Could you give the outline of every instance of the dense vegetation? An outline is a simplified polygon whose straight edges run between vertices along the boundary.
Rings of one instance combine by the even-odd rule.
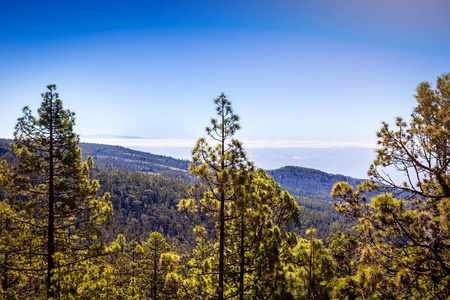
[[[181,214],[177,210],[178,200],[188,197],[189,186],[182,181],[148,174],[140,172],[121,169],[107,169],[93,172],[92,177],[100,182],[100,193],[106,192],[110,193],[110,200],[114,208],[114,212],[109,225],[105,228],[104,241],[110,244],[120,233],[130,240],[143,241],[147,239],[153,231],[158,231],[170,240],[172,245],[191,247],[195,241],[192,224]]]
[[[430,83],[424,82],[418,86],[416,96],[418,104],[413,110],[409,124],[398,116],[394,130],[385,122],[377,134],[380,146],[375,160],[369,171],[369,175],[378,182],[364,182],[354,189],[346,183],[338,183],[333,188],[332,195],[342,200],[336,207],[339,212],[359,220],[355,229],[359,232],[359,242],[356,254],[358,258],[356,273],[341,279],[336,290],[345,295],[351,294],[363,297],[431,299],[448,299],[450,290],[450,73],[438,78],[436,89],[432,89]],[[384,170],[388,168],[401,171],[405,177],[403,181],[397,182]],[[378,195],[369,199],[364,193],[378,191]]]
[[[380,148],[369,174],[373,180],[364,182],[345,177],[297,167],[287,167],[266,172],[253,166],[234,135],[239,128],[239,120],[226,96],[221,94],[215,101],[218,118],[205,131],[218,143],[212,146],[204,139],[199,140],[193,152],[193,163],[112,146],[83,144],[83,160],[77,136],[72,130],[75,114],[64,109],[54,86],[49,86],[36,117],[26,108],[16,127],[14,142],[0,140],[0,152],[3,158],[0,167],[0,299],[320,299],[444,299],[450,295],[450,153],[450,74],[438,78],[436,90],[424,82],[417,89],[417,102],[409,124],[399,118],[394,130],[384,123],[378,134]],[[402,172],[406,182],[396,183],[385,172],[385,168]],[[331,191],[338,201],[333,205],[333,199],[326,195]]]
[[[120,201],[128,201],[126,191],[132,189],[138,189],[149,181],[161,181],[158,175],[168,178],[179,179],[189,185],[196,182],[195,177],[188,172],[186,161],[164,156],[161,156],[116,146],[98,144],[80,143],[84,159],[91,155],[94,163],[94,167],[90,178],[100,180],[100,193],[110,192],[114,211],[111,223],[116,224],[119,212],[116,206]],[[346,231],[352,226],[348,219],[334,211],[333,204],[333,199],[329,196],[329,192],[334,184],[344,179],[355,187],[362,181],[354,178],[330,174],[316,170],[299,167],[290,166],[274,170],[265,171],[277,182],[294,197],[300,208],[300,225],[291,229],[302,237],[306,237],[306,230],[312,227],[317,228],[317,237],[323,240],[337,230]],[[138,227],[145,229],[140,230],[145,236],[154,230],[159,230],[159,225],[155,227],[142,224],[141,213],[153,220],[168,214],[158,208],[173,206],[173,199],[181,199],[186,197],[177,198],[160,196],[156,205],[152,206],[146,206],[147,211],[139,210],[136,214],[130,206],[120,207],[122,215],[133,215],[132,218],[121,217],[123,229],[115,229],[115,225],[106,227],[106,234],[108,241],[116,236],[118,232],[122,232],[127,239],[139,239],[141,235],[128,235],[133,231],[127,226],[132,226],[130,222],[133,218],[140,222]],[[102,181],[98,174],[107,174],[104,172],[110,172],[122,174],[115,182]],[[184,244],[188,236],[193,237],[188,234],[183,237],[169,233],[165,233],[166,238],[174,242],[178,240]],[[0,152],[7,154],[12,140],[0,139]],[[186,232],[190,232],[191,223],[182,223],[178,214],[170,219],[186,228]],[[140,192],[133,192],[137,200],[146,203],[147,196]],[[324,188],[318,189],[315,180],[320,177],[321,182],[329,189],[326,196]],[[182,183],[174,181],[165,181],[164,185],[169,189]],[[113,193],[112,190],[117,190],[118,186],[127,187],[120,193]],[[133,175],[133,184],[129,184],[130,180],[125,177]],[[186,170],[173,167],[186,165]],[[145,158],[145,163],[140,162],[140,158]],[[302,188],[295,188],[297,182]],[[195,238],[188,245],[195,244]],[[154,168],[153,163],[158,163]],[[179,192],[174,192],[175,196]],[[131,212],[126,211],[131,208]],[[122,198],[119,202],[118,197]]]
[[[303,196],[321,197],[330,200],[330,191],[335,183],[343,181],[348,182],[351,186],[356,186],[362,182],[362,180],[352,178],[347,176],[330,174],[317,170],[293,166],[287,166],[273,170],[268,170],[267,174],[273,177],[275,181],[276,181],[293,195]]]
[[[132,206],[117,207],[120,202],[127,202],[127,191],[136,189],[140,190],[131,192],[137,201],[146,203],[148,197],[141,191],[140,187],[145,185],[152,181],[158,181],[157,185],[164,186],[166,190],[178,186],[184,186],[184,193],[188,190],[187,186],[195,182],[195,177],[183,170],[169,169],[174,165],[182,165],[185,161],[163,156],[132,150],[118,146],[95,144],[79,143],[84,158],[89,156],[85,153],[93,154],[94,167],[90,177],[100,181],[100,193],[110,192],[114,211],[110,225],[105,228],[106,241],[111,241],[120,231],[128,239],[137,239],[144,238],[151,232],[159,229],[159,223],[151,222],[151,226],[141,223],[148,217],[152,220],[157,220],[167,214],[165,207],[173,207],[174,199],[182,199],[187,196],[178,197],[178,189],[172,193],[164,193],[173,196],[167,197],[160,195],[154,205],[147,205],[145,210],[139,210],[135,212]],[[302,237],[306,237],[306,230],[312,227],[317,228],[317,237],[323,240],[336,230],[345,231],[352,227],[347,218],[333,210],[333,199],[329,196],[323,196],[323,191],[309,187],[315,187],[314,181],[318,174],[328,181],[324,184],[330,187],[341,179],[343,175],[334,175],[311,169],[291,166],[267,171],[269,175],[274,173],[279,174],[274,180],[279,183],[282,189],[286,189],[294,197],[300,208],[300,225],[291,229]],[[187,231],[181,236],[165,232],[166,238],[173,242],[182,243],[191,238],[189,245],[196,244],[190,229],[192,224],[188,222],[183,223],[178,212],[175,216],[171,216],[170,220],[181,225]],[[163,169],[156,174],[148,169],[141,169],[140,157],[145,157],[147,162],[156,157],[160,157],[158,168]],[[0,152],[9,153],[10,144],[13,140],[0,139]],[[288,184],[296,180],[302,180],[304,189],[300,192]],[[100,177],[110,172],[117,175],[116,181],[109,181]],[[361,180],[345,177],[355,187]],[[136,236],[130,234],[132,230],[130,226],[140,228]],[[159,176],[169,179],[179,179],[185,182],[165,180]],[[126,159],[131,153],[135,154],[133,160]],[[112,192],[120,187],[124,188],[120,193]],[[131,223],[133,218],[138,221],[138,226]],[[115,225],[118,219],[122,220],[119,227]],[[154,193],[159,194],[160,189],[156,189]],[[132,183],[128,177],[133,176]],[[118,214],[123,215],[119,219]],[[278,178],[282,176],[285,180]],[[171,164],[166,165],[166,161]],[[144,215],[142,219],[140,214]]]
[[[83,151],[83,158],[86,159],[90,156],[92,157],[95,163],[101,166],[105,165],[109,167],[125,169],[149,173],[168,177],[181,179],[189,182],[193,182],[195,178],[188,173],[188,169],[189,161],[185,160],[175,159],[171,157],[153,154],[126,148],[119,146],[113,146],[88,143],[80,143],[80,147]]]

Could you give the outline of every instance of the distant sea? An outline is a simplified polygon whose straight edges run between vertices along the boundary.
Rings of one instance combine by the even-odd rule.
[[[367,142],[353,143],[335,142],[313,141],[243,141],[244,148],[249,159],[254,162],[256,166],[266,169],[276,169],[288,165],[298,166],[316,169],[334,174],[340,174],[362,179],[366,179],[369,168],[375,157],[375,143]],[[128,148],[181,159],[191,159],[191,152],[195,145],[196,140],[166,139],[145,139],[123,138],[98,138],[90,137],[81,139],[82,142],[106,144],[123,146]]]

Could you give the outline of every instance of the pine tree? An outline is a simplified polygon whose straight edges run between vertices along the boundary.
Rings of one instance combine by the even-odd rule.
[[[326,240],[327,245],[328,243],[329,250],[335,262],[335,274],[339,277],[343,277],[355,275],[356,271],[357,248],[358,248],[359,241],[358,237],[344,232],[339,231],[332,233]]]
[[[236,271],[231,273],[231,279],[239,299],[249,298],[250,294],[255,299],[264,299],[268,297],[274,297],[279,291],[281,296],[284,292],[279,288],[282,284],[279,276],[281,265],[280,256],[292,245],[288,242],[291,237],[285,226],[290,223],[299,223],[299,208],[294,199],[286,191],[282,191],[279,185],[260,168],[254,172],[249,172],[236,188],[238,200],[231,205],[227,215],[231,220],[227,226],[227,231],[230,238],[228,260],[237,262],[234,267]],[[276,282],[277,287],[272,286]]]
[[[70,282],[70,275],[80,261],[104,254],[105,246],[97,240],[101,234],[101,226],[107,223],[113,211],[107,194],[97,198],[98,182],[89,179],[89,170],[93,167],[92,158],[84,162],[81,159],[81,149],[77,146],[80,138],[72,131],[75,123],[74,113],[68,110],[64,110],[55,85],[48,85],[48,91],[42,94],[43,100],[38,112],[38,117],[34,117],[28,106],[23,109],[23,117],[19,118],[14,135],[14,142],[11,146],[11,152],[17,156],[18,164],[9,166],[4,162],[1,166],[1,181],[4,189],[12,191],[4,204],[9,207],[12,217],[22,228],[27,237],[13,236],[19,243],[19,249],[9,248],[10,251],[17,250],[17,257],[13,263],[8,263],[4,267],[37,275],[38,279],[45,278],[45,288],[37,286],[39,298],[44,296],[40,289],[44,290],[47,298],[54,298],[60,294],[62,282]],[[34,257],[35,262],[27,266],[27,254]],[[64,292],[71,293],[76,292],[72,287],[67,287]],[[26,238],[30,241],[27,249]]]
[[[177,254],[171,251],[171,248],[162,235],[158,232],[153,232],[147,240],[143,243],[144,257],[140,262],[143,267],[143,272],[141,278],[147,291],[146,295],[152,299],[176,299],[176,290],[174,291],[166,287],[166,277],[171,273],[175,272],[178,266],[179,259]]]
[[[289,289],[294,299],[329,299],[329,295],[332,287],[333,269],[333,261],[328,251],[322,243],[322,241],[315,238],[316,232],[314,228],[311,228],[306,231],[306,235],[309,236],[309,240],[298,238],[297,245],[284,255],[284,267],[288,281]]]
[[[234,114],[230,102],[223,93],[215,101],[217,114],[220,120],[211,119],[212,127],[206,127],[206,132],[212,139],[218,143],[216,147],[212,148],[204,138],[199,139],[192,153],[192,158],[193,162],[190,166],[190,171],[200,179],[207,190],[204,194],[204,197],[197,202],[202,212],[211,220],[211,224],[217,224],[217,228],[210,228],[217,232],[219,245],[217,253],[218,263],[216,271],[218,276],[217,299],[224,300],[225,278],[226,267],[225,262],[225,246],[227,237],[225,230],[225,224],[230,220],[226,218],[226,213],[231,203],[235,201],[234,183],[237,179],[238,172],[244,170],[249,170],[253,168],[251,164],[247,162],[245,153],[240,142],[232,138],[236,131],[240,128],[238,123],[239,117]],[[185,210],[189,208],[195,207],[194,199],[179,202],[180,210]]]
[[[435,90],[426,82],[418,85],[416,98],[418,103],[411,114],[412,120],[408,124],[401,118],[396,118],[396,129],[392,130],[386,122],[378,133],[380,148],[377,152],[377,157],[369,172],[373,179],[382,184],[367,182],[360,185],[356,191],[348,183],[338,183],[333,188],[332,195],[343,200],[336,206],[339,211],[360,221],[358,225],[362,244],[357,276],[362,291],[373,297],[385,297],[444,298],[450,294],[450,139],[450,73],[438,78]],[[405,179],[401,184],[388,174],[393,170],[401,172]],[[368,200],[367,192],[380,194]]]
[[[198,224],[194,231],[198,234],[197,245],[187,266],[189,279],[185,283],[185,291],[200,297],[221,299],[237,297],[242,299],[254,296],[264,300],[270,292],[263,295],[261,288],[258,296],[258,286],[274,281],[277,265],[278,267],[282,241],[285,237],[278,226],[283,227],[289,220],[298,221],[299,208],[293,198],[286,192],[282,192],[279,186],[262,170],[255,171],[252,163],[247,161],[245,153],[240,142],[232,138],[238,128],[238,116],[233,114],[230,103],[223,94],[215,100],[219,120],[212,119],[212,127],[206,129],[207,134],[218,143],[214,148],[204,139],[200,139],[193,151],[193,163],[189,169],[200,179],[201,184],[191,189],[192,199],[181,200],[178,207],[182,211],[203,214],[208,221]]]

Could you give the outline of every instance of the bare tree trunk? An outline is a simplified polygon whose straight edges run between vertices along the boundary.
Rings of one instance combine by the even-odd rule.
[[[224,300],[224,257],[225,235],[225,191],[224,182],[222,177],[221,188],[220,210],[219,215],[220,215],[219,234],[220,234],[219,241],[219,277],[218,298],[220,300]],[[225,153],[225,141],[224,114],[222,113],[221,151],[222,158],[221,161],[221,170],[223,171],[225,167],[224,155]],[[222,112],[224,107],[222,103]]]
[[[54,292],[52,286],[52,278],[54,271],[55,266],[54,257],[55,251],[55,247],[54,234],[55,236],[54,219],[54,163],[53,158],[54,154],[53,143],[53,92],[51,92],[50,105],[51,112],[50,113],[50,131],[49,154],[49,183],[48,206],[48,243],[47,248],[48,246],[47,258],[48,262],[47,273],[47,297],[50,298],[54,297]]]
[[[224,291],[224,240],[225,242],[224,235],[225,235],[224,224],[224,193],[223,191],[221,196],[220,215],[220,234],[219,255],[219,279],[218,298],[219,300],[223,300],[224,298],[223,289]]]

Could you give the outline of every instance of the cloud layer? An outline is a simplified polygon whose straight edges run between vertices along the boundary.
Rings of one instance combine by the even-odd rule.
[[[372,149],[376,147],[376,141],[336,141],[314,140],[243,140],[244,148],[253,149],[302,148],[322,149],[345,148],[370,148]],[[110,138],[82,138],[81,142],[117,145],[132,148],[192,148],[195,146],[196,140],[182,139],[132,139]]]

